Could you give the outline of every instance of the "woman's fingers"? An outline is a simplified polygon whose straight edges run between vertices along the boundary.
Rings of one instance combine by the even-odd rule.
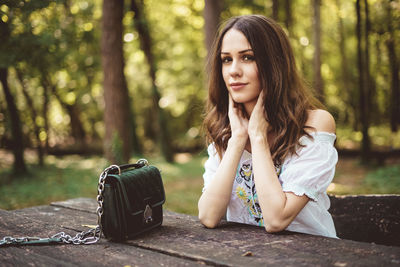
[[[249,123],[248,132],[250,136],[255,136],[266,135],[269,125],[267,121],[266,122],[264,107],[264,95],[262,91],[261,91],[257,100],[257,102],[254,108],[250,118]]]
[[[233,107],[233,101],[232,97],[230,93],[228,93],[229,102],[229,106],[230,108]]]
[[[230,93],[229,94],[229,111],[232,111],[235,115],[239,115],[239,112],[237,103],[235,103]]]

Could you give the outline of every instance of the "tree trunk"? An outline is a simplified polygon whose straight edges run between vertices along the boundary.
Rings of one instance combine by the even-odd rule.
[[[204,20],[205,22],[204,26],[205,34],[205,43],[208,53],[210,53],[218,28],[220,21],[220,15],[223,8],[223,1],[207,0],[205,0],[205,5],[203,13]]]
[[[346,104],[345,107],[345,123],[353,125],[355,120],[350,121],[351,116],[350,115],[351,113],[356,114],[357,110],[358,109],[350,110],[354,106],[353,102],[354,96],[353,98],[354,91],[351,86],[351,80],[349,76],[349,72],[347,55],[346,44],[346,39],[344,31],[344,27],[342,18],[340,14],[341,7],[340,6],[340,0],[336,0],[337,10],[338,10],[337,15],[338,20],[339,42],[340,57],[341,61],[340,60],[341,66],[341,94],[343,97]]]
[[[387,5],[387,18],[389,38],[386,42],[386,44],[389,60],[391,72],[391,94],[390,92],[391,97],[390,104],[390,123],[392,132],[397,132],[400,121],[400,100],[399,73],[399,69],[397,60],[395,38],[394,32],[392,24],[392,18],[390,1]]]
[[[59,95],[55,93],[58,99],[62,106],[66,109],[68,114],[70,117],[71,133],[74,139],[75,143],[79,146],[85,146],[86,144],[86,133],[84,129],[82,121],[81,122],[80,112],[76,103],[72,104],[68,104],[63,101]]]
[[[8,68],[0,68],[0,81],[2,85],[7,104],[8,111],[11,119],[12,136],[13,136],[12,146],[14,155],[13,170],[14,174],[22,174],[27,172],[27,170],[24,159],[23,132],[22,133],[21,123],[18,110],[12,94],[8,86]]]
[[[158,140],[160,144],[162,153],[165,159],[169,162],[173,162],[173,153],[172,149],[168,130],[168,126],[166,122],[166,117],[164,111],[159,107],[160,94],[158,88],[156,84],[156,62],[152,50],[152,41],[146,18],[144,12],[143,3],[140,1],[131,0],[131,9],[134,13],[134,21],[135,27],[138,32],[140,41],[141,48],[146,56],[147,61],[149,65],[149,72],[152,82],[152,90],[153,104],[154,110],[156,114],[158,123],[156,131],[160,133]]]
[[[48,109],[49,103],[49,99],[48,88],[47,87],[43,85],[43,80],[42,78],[43,94],[43,104],[42,115],[44,119],[44,130],[46,134],[45,145],[45,152],[47,153],[49,149],[49,134],[50,136],[49,128]]]
[[[279,20],[279,0],[272,0],[272,18],[276,21],[278,22]]]
[[[40,138],[40,126],[36,123],[37,115],[38,114],[34,106],[33,100],[32,99],[28,92],[27,87],[26,89],[26,84],[23,78],[23,75],[20,69],[16,68],[15,68],[17,76],[18,79],[21,85],[22,91],[26,101],[32,121],[34,133],[36,140],[37,144],[36,145],[38,156],[39,165],[42,166],[44,165],[44,154],[43,149],[42,142]]]
[[[367,99],[368,93],[366,89],[367,88],[366,83],[367,82],[366,69],[364,68],[366,65],[365,58],[366,60],[365,51],[362,45],[363,41],[362,34],[363,30],[362,23],[362,18],[361,11],[360,0],[356,1],[357,24],[356,28],[357,40],[357,57],[359,77],[359,93],[360,115],[361,128],[362,134],[361,155],[361,159],[363,163],[367,163],[369,159],[370,151],[370,142],[368,132],[368,128],[369,128]]]
[[[80,112],[76,103],[72,104],[72,105],[65,102],[62,98],[57,91],[56,85],[52,84],[50,81],[49,77],[47,76],[45,83],[50,90],[57,99],[62,107],[65,109],[70,118],[71,135],[74,139],[78,146],[85,146],[86,144],[86,133],[84,129],[83,124],[80,117]]]
[[[132,138],[131,136],[132,142],[132,147],[134,152],[140,155],[141,154],[143,153],[143,146],[142,146],[139,138],[136,131],[137,128],[136,117],[133,107],[133,105],[132,104],[130,109],[131,109],[130,114],[133,114],[130,116],[132,128]],[[132,101],[130,102],[132,103]]]
[[[316,91],[318,97],[323,104],[324,102],[324,98],[323,81],[321,73],[321,33],[320,16],[320,12],[321,0],[313,0],[313,5],[314,13],[313,22],[314,42],[314,46],[315,52],[314,50],[313,66],[314,80],[313,84]]]
[[[371,75],[370,66],[370,52],[369,54],[370,49],[369,34],[371,30],[371,25],[369,17],[369,7],[368,0],[364,0],[365,22],[364,40],[365,44],[365,75],[366,83],[365,81],[366,89],[366,97],[365,101],[366,103],[367,123],[368,128],[372,120],[371,111],[374,110],[375,115],[379,112],[378,106],[375,100],[376,98],[376,91],[375,78]],[[375,116],[378,119],[379,119],[379,116]]]
[[[105,131],[104,150],[106,158],[113,163],[117,163],[128,162],[130,157],[132,132],[130,114],[128,91],[124,74],[124,62],[122,36],[123,32],[123,28],[122,21],[124,0],[103,0],[102,32],[101,45],[104,82],[103,80],[105,106],[104,115]]]
[[[369,158],[370,152],[370,140],[368,131],[370,123],[370,110],[372,102],[371,100],[372,88],[374,87],[372,77],[371,79],[370,70],[369,45],[369,38],[370,26],[369,15],[368,0],[364,0],[365,22],[364,40],[365,44],[364,56],[365,58],[365,67],[364,72],[365,70],[364,79],[365,79],[364,86],[365,84],[364,105],[365,109],[364,111],[365,115],[364,121],[362,129],[363,137],[363,149],[361,149],[365,152],[365,156],[363,157],[363,161],[368,162],[370,157]]]
[[[291,0],[285,0],[285,24],[286,28],[289,33],[291,32],[290,30],[292,23],[293,18],[292,20],[291,4]]]

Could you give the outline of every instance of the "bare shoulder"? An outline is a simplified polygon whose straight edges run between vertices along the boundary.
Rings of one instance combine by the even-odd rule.
[[[310,110],[308,113],[308,118],[306,124],[307,126],[311,126],[315,129],[310,131],[324,132],[335,133],[336,129],[335,121],[333,117],[328,111],[320,109],[315,109],[317,110]]]

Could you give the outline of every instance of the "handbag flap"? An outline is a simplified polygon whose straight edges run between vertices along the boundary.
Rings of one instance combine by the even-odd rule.
[[[148,204],[153,208],[160,205],[164,204],[165,200],[165,194],[161,175],[158,169],[154,166],[145,166],[143,167],[124,171],[120,175],[112,174],[108,175],[108,177],[115,178],[121,189],[123,198],[126,206],[132,215],[143,212]]]

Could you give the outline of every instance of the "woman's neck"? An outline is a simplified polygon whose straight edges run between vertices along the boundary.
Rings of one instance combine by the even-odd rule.
[[[248,116],[249,119],[255,106],[257,102],[255,101],[256,102],[252,101],[254,102],[248,102],[243,104],[244,106],[244,108]]]

